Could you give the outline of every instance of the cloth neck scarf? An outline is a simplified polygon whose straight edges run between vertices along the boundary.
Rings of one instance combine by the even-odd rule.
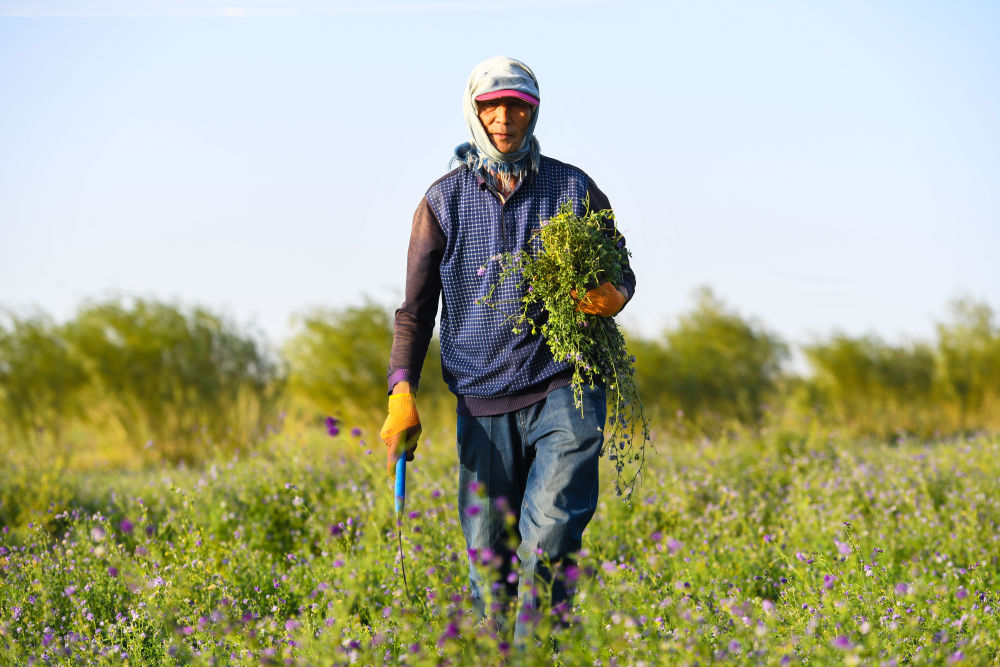
[[[500,162],[483,155],[470,143],[464,143],[456,148],[452,161],[463,164],[472,171],[482,170],[489,185],[507,197],[519,183],[538,170],[540,162],[540,147],[537,140],[533,138],[531,144],[529,153],[521,159],[515,162]]]
[[[456,147],[453,159],[473,170],[484,169],[488,183],[496,189],[509,194],[517,184],[531,173],[538,170],[540,162],[540,146],[533,134],[539,111],[538,106],[534,107],[524,140],[517,151],[503,154],[494,147],[478,116],[478,109],[475,98],[486,93],[502,90],[519,90],[539,99],[537,79],[529,67],[522,62],[498,55],[481,63],[475,67],[470,75],[463,99],[463,112],[474,142],[466,142]]]

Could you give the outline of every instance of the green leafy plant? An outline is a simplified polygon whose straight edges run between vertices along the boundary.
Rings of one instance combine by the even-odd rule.
[[[529,328],[532,333],[541,333],[555,359],[569,364],[573,370],[571,385],[576,406],[582,408],[583,387],[602,380],[608,391],[608,413],[604,447],[616,468],[616,493],[629,498],[643,466],[646,445],[649,441],[649,424],[634,381],[634,358],[627,350],[624,337],[614,318],[584,313],[577,309],[579,295],[605,281],[618,285],[630,255],[610,210],[591,211],[588,198],[584,203],[584,215],[576,215],[572,201],[564,202],[556,215],[542,223],[531,239],[531,249],[494,256],[500,267],[499,276],[479,303],[503,311],[515,306],[509,316],[516,334]],[[513,300],[495,298],[495,292],[506,282],[513,282],[521,296]]]

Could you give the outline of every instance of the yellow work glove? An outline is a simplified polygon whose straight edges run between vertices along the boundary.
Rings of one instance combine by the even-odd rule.
[[[413,461],[414,453],[422,428],[416,407],[414,393],[401,393],[389,395],[388,408],[388,415],[380,432],[381,439],[385,442],[387,449],[387,471],[389,475],[394,475],[397,461],[405,454],[407,461]]]
[[[609,282],[604,282],[594,288],[588,290],[584,298],[579,300],[577,304],[577,310],[589,314],[599,315],[607,317],[617,314],[625,305],[625,297],[621,291]],[[571,293],[573,299],[578,298],[574,289]]]

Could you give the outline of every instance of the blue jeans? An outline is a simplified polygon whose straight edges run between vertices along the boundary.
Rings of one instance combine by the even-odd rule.
[[[573,404],[572,389],[568,386],[550,392],[543,401],[514,412],[489,417],[457,417],[458,456],[460,462],[458,504],[460,519],[470,556],[470,581],[473,600],[481,614],[486,614],[487,592],[493,593],[494,605],[490,612],[500,624],[511,599],[518,597],[514,641],[527,639],[537,618],[540,590],[551,589],[551,604],[568,609],[572,596],[571,576],[553,576],[548,564],[561,566],[564,572],[573,562],[571,556],[581,548],[583,531],[595,513],[598,495],[598,465],[606,413],[606,395],[603,387],[584,388],[583,412]],[[491,573],[489,584],[484,580],[483,571]]]

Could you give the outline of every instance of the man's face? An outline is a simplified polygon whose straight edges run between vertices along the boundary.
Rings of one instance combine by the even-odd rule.
[[[531,104],[518,98],[506,97],[492,100],[477,102],[478,116],[489,136],[494,147],[502,153],[511,153],[517,151],[521,146],[530,123],[533,110]]]

